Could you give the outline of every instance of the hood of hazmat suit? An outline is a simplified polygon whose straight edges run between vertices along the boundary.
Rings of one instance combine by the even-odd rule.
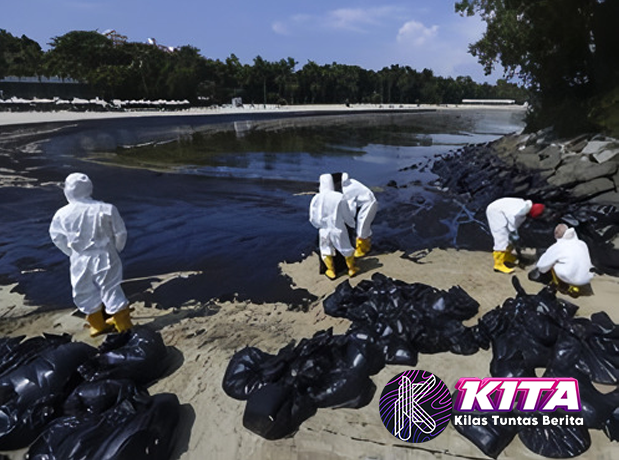
[[[66,198],[69,203],[87,200],[91,198],[93,187],[92,183],[88,176],[82,173],[72,173],[66,178],[64,186],[64,193]]]
[[[322,174],[320,178],[319,192],[312,200],[310,204],[310,214],[309,219],[313,226],[318,229],[337,229],[341,231],[345,231],[345,224],[354,227],[355,223],[354,219],[341,193],[334,191],[333,177],[329,174]]]
[[[588,284],[591,280],[593,276],[591,271],[592,265],[588,248],[585,242],[579,239],[574,228],[568,228],[561,238],[557,239],[556,243],[549,247],[547,251],[542,255],[537,263],[537,267],[541,273],[545,273],[554,268],[555,273],[562,281],[575,286],[582,286]]]

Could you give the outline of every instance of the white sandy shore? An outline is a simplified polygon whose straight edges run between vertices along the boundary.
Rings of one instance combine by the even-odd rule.
[[[141,110],[110,112],[89,112],[63,111],[41,112],[37,111],[19,112],[0,112],[0,126],[13,125],[21,125],[37,123],[66,122],[84,120],[94,120],[120,118],[150,117],[165,116],[184,116],[265,113],[279,113],[288,115],[298,113],[316,112],[327,113],[337,111],[346,111],[352,113],[362,113],[366,111],[375,111],[394,112],[408,110],[432,110],[473,109],[477,110],[481,108],[491,110],[525,110],[523,106],[509,105],[413,105],[353,105],[347,107],[346,105],[320,105],[268,106],[257,105],[253,107],[248,106],[240,108],[225,107],[209,108],[196,108],[174,111]]]
[[[393,460],[429,460],[459,458],[482,459],[486,457],[451,426],[434,441],[416,445],[400,442],[384,429],[378,413],[379,393],[390,378],[407,369],[401,366],[389,366],[372,378],[379,389],[372,402],[362,409],[320,409],[316,415],[305,422],[293,438],[269,442],[245,429],[242,424],[244,402],[233,400],[224,394],[221,383],[228,362],[234,352],[248,345],[274,353],[290,341],[310,337],[317,331],[333,327],[335,333],[342,333],[350,326],[347,320],[329,317],[323,312],[322,301],[346,276],[333,282],[318,274],[316,256],[312,255],[300,263],[280,265],[296,286],[306,288],[320,299],[306,312],[292,312],[283,304],[256,304],[245,302],[214,303],[210,305],[185,305],[173,310],[159,310],[138,305],[134,314],[136,323],[150,325],[160,330],[167,345],[176,347],[183,355],[183,366],[150,388],[150,393],[175,392],[183,404],[190,404],[196,414],[188,449],[180,458],[184,460],[222,459],[309,460],[347,460],[370,459]],[[459,284],[481,304],[479,316],[515,295],[510,276],[494,273],[490,253],[449,250],[433,250],[418,263],[400,257],[398,253],[370,256],[360,261],[361,274],[351,280],[353,285],[377,272],[408,282],[422,282],[445,290]],[[72,309],[22,317],[29,308],[16,293],[9,297],[6,288],[0,295],[2,305],[13,304],[11,318],[0,319],[0,335],[37,335],[45,332],[74,334],[75,339],[97,344],[103,339],[92,340],[88,337],[82,320],[72,314]],[[459,356],[449,353],[421,355],[417,367],[435,373],[451,388],[460,377],[488,377],[491,352],[483,350],[471,356]],[[614,307],[619,294],[619,279],[599,275],[591,282],[596,295],[575,300],[583,317],[604,309],[615,322],[619,322],[619,311]],[[593,445],[580,459],[609,460],[617,457],[617,444],[613,444],[599,431],[591,431]],[[542,459],[526,449],[516,437],[499,459]],[[518,269],[517,274],[527,292],[536,293],[542,285],[529,282],[524,271]],[[212,316],[190,317],[199,308],[220,309]],[[19,459],[24,452],[10,452],[11,460]],[[477,322],[475,317],[467,325]]]

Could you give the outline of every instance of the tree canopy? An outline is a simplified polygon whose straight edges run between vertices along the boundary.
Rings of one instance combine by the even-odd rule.
[[[492,72],[497,63],[505,69],[505,75],[508,79],[516,77],[522,80],[535,96],[534,103],[535,110],[529,122],[532,128],[554,124],[564,131],[590,129],[600,122],[598,115],[601,103],[616,89],[619,75],[619,42],[614,31],[619,18],[619,3],[615,0],[463,0],[456,3],[456,11],[468,15],[479,14],[486,23],[486,31],[480,40],[470,46],[470,51],[485,68],[486,73]]]
[[[0,78],[8,75],[33,76],[39,74],[40,67],[43,57],[43,53],[39,44],[24,35],[20,38],[15,37],[5,30],[0,29]]]

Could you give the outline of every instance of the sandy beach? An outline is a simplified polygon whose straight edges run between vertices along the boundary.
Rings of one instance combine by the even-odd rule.
[[[0,111],[0,126],[21,125],[89,120],[99,120],[117,118],[155,117],[170,116],[221,115],[231,114],[268,113],[285,115],[300,114],[306,114],[310,112],[323,113],[343,112],[348,113],[387,112],[391,111],[395,112],[409,110],[432,110],[443,111],[452,109],[489,110],[497,109],[504,110],[506,106],[478,105],[471,104],[465,105],[430,105],[426,104],[402,105],[393,105],[357,104],[348,106],[344,105],[308,105],[278,106],[270,105],[264,106],[259,104],[254,106],[236,107],[193,108],[174,111],[146,110],[136,111],[103,111],[99,112],[67,111],[34,111],[26,112],[16,111],[12,112]],[[519,106],[511,106],[517,110],[525,110]]]
[[[245,403],[230,398],[223,392],[221,384],[227,364],[234,353],[246,346],[255,346],[269,353],[275,353],[290,342],[310,337],[317,331],[333,328],[335,333],[344,333],[350,324],[347,320],[329,317],[324,312],[322,302],[346,276],[331,281],[317,272],[318,256],[311,254],[299,263],[280,263],[280,269],[294,287],[305,289],[317,298],[306,311],[293,311],[284,303],[255,303],[240,301],[187,302],[172,309],[161,309],[139,302],[133,305],[136,324],[149,326],[160,332],[166,344],[179,352],[180,360],[170,374],[148,389],[151,394],[171,392],[177,395],[181,403],[190,405],[195,414],[187,446],[181,446],[180,460],[216,459],[325,460],[483,459],[488,458],[450,425],[436,440],[421,444],[410,444],[397,440],[383,426],[377,409],[380,392],[389,379],[407,368],[402,366],[388,366],[372,378],[378,389],[372,402],[362,409],[319,409],[316,415],[303,423],[294,437],[276,441],[268,441],[245,429],[241,421]],[[377,272],[408,283],[419,282],[443,289],[459,286],[480,303],[479,314],[464,324],[471,325],[482,315],[515,295],[510,276],[493,272],[491,253],[448,249],[421,251],[415,261],[402,257],[402,253],[379,253],[375,251],[359,261],[360,274],[350,280],[353,286]],[[71,308],[44,313],[32,313],[37,305],[31,305],[9,285],[0,287],[0,336],[35,336],[45,333],[70,333],[76,340],[98,345],[104,338],[90,339],[83,319]],[[419,356],[418,368],[437,374],[451,389],[460,377],[488,377],[491,352],[482,350],[472,356],[459,356],[449,353]],[[599,274],[592,280],[593,296],[576,299],[559,296],[579,306],[578,315],[586,317],[603,310],[618,324],[619,312],[615,305],[619,292],[619,278]],[[6,113],[0,113],[0,126],[128,116],[144,117],[144,113]],[[602,432],[591,430],[592,446],[580,459],[609,460],[617,457],[619,450]],[[516,438],[501,455],[501,459],[543,459],[532,453]],[[515,274],[529,294],[537,292],[542,286],[528,280],[526,271],[517,268]],[[172,272],[151,280],[152,288],[191,274]],[[23,451],[3,452],[12,460],[23,459]],[[294,108],[283,107],[275,110],[288,111]]]
[[[310,337],[319,330],[333,328],[335,333],[343,333],[349,327],[349,321],[326,316],[321,303],[346,276],[332,282],[317,273],[318,256],[312,255],[301,263],[280,265],[296,286],[305,287],[319,298],[306,312],[290,311],[286,304],[258,304],[235,302],[185,305],[173,310],[162,310],[135,305],[135,323],[159,329],[166,344],[179,350],[183,357],[181,366],[149,389],[150,393],[175,392],[183,404],[190,404],[195,412],[189,444],[180,459],[316,459],[342,460],[347,459],[386,459],[486,458],[478,449],[449,426],[436,440],[421,444],[409,444],[399,441],[386,431],[378,414],[378,391],[371,403],[362,409],[320,409],[316,415],[304,423],[293,438],[269,442],[245,429],[242,424],[244,402],[234,400],[224,394],[220,384],[228,362],[234,352],[246,346],[255,346],[273,354],[290,341]],[[397,254],[370,255],[360,261],[361,274],[351,280],[353,285],[377,272],[408,282],[420,282],[444,289],[459,285],[481,304],[479,316],[515,295],[510,276],[492,272],[490,253],[435,249],[416,263]],[[0,326],[0,334],[10,336],[68,332],[77,340],[97,345],[103,338],[89,339],[82,319],[73,314],[72,309],[43,314],[28,315],[18,296],[4,288],[0,295],[0,302],[6,306]],[[489,377],[490,351],[481,351],[471,356],[459,356],[448,353],[421,355],[416,368],[434,372],[451,388],[463,376]],[[578,299],[579,315],[587,316],[598,311],[606,311],[615,322],[619,322],[619,313],[612,306],[619,293],[619,279],[607,276],[597,276],[592,283],[595,296]],[[617,447],[600,432],[591,430],[592,446],[580,459],[610,460],[616,455]],[[529,452],[516,438],[499,458],[544,458]],[[407,368],[403,366],[387,366],[372,379],[380,390],[390,378]],[[525,272],[515,272],[527,292],[536,293],[541,285],[527,281]],[[22,452],[9,452],[10,459],[20,459]]]

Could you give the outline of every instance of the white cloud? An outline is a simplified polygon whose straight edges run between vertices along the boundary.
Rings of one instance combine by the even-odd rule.
[[[290,30],[287,24],[281,21],[277,21],[272,24],[272,29],[276,34],[283,35],[290,35]]]
[[[284,20],[277,21],[272,24],[272,29],[275,33],[286,35],[298,30],[312,30],[325,29],[363,33],[368,32],[373,28],[383,25],[388,20],[394,21],[401,12],[401,8],[393,6],[382,6],[384,7],[364,8],[341,8],[329,11],[320,15],[314,15],[300,14],[292,16]]]
[[[405,23],[399,30],[397,36],[397,42],[403,44],[413,45],[417,47],[424,45],[427,41],[432,39],[437,36],[439,28],[437,25],[427,27],[421,23],[414,20],[412,20]]]
[[[375,26],[381,24],[383,19],[392,17],[396,14],[398,9],[396,7],[386,6],[375,8],[342,8],[331,11],[327,13],[325,23],[329,27],[335,29],[362,32],[366,31],[368,26]]]
[[[453,17],[448,21],[440,22],[440,27],[436,25],[428,26],[417,20],[409,20],[399,28],[389,51],[385,53],[387,59],[407,65],[418,70],[425,68],[431,69],[438,75],[455,77],[462,74],[471,74],[476,80],[483,80],[483,68],[477,63],[477,59],[468,53],[468,46],[480,38],[485,29],[485,23],[479,19],[474,18]]]

